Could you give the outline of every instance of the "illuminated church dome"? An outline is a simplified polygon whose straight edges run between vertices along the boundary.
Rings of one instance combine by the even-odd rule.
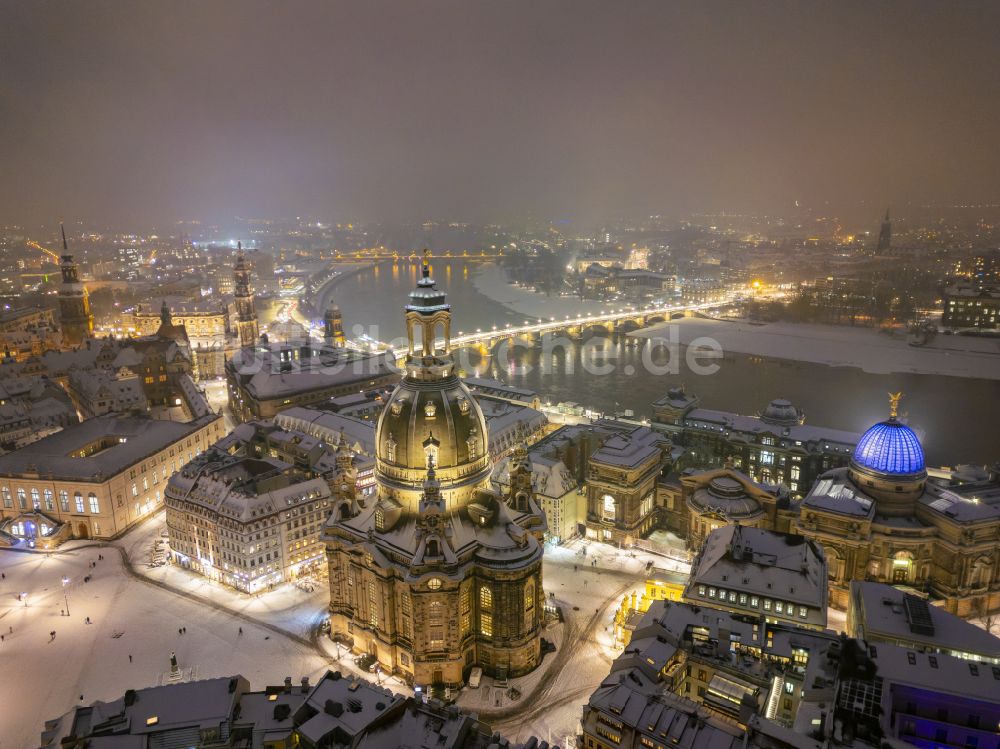
[[[922,447],[914,431],[897,419],[898,404],[902,393],[890,394],[890,418],[874,425],[863,434],[856,447],[849,466],[849,476],[856,486],[876,500],[878,514],[889,516],[912,516],[916,500],[923,492],[927,475]]]
[[[488,452],[486,422],[479,404],[456,374],[450,351],[450,308],[443,291],[437,289],[425,258],[421,278],[406,307],[406,322],[409,348],[406,363],[406,374],[381,413],[376,432],[376,469],[378,481],[388,495],[413,511],[419,503],[428,466],[433,464],[442,495],[449,507],[464,505],[488,478],[492,467]]]
[[[351,642],[354,651],[375,655],[383,672],[394,673],[416,686],[464,684],[475,667],[492,676],[517,676],[531,671],[540,663],[545,594],[541,581],[545,516],[535,496],[531,465],[522,447],[511,470],[509,491],[502,493],[490,487],[492,463],[488,449],[486,421],[479,404],[456,374],[450,350],[451,310],[444,293],[435,287],[425,250],[422,275],[405,308],[408,345],[404,375],[381,412],[376,429],[376,496],[359,500],[347,486],[333,505],[324,530],[330,586],[330,637]]]

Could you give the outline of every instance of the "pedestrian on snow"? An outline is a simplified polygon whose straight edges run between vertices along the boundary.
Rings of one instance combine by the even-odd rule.
[[[129,654],[128,659],[129,657],[129,662],[131,663],[133,662],[133,658],[132,654]]]
[[[182,634],[182,629],[180,628],[179,627],[178,632],[179,635]]]
[[[51,639],[54,640],[56,635],[56,630],[55,632],[54,630],[50,632]]]
[[[3,642],[5,636],[1,634],[0,635],[0,642]]]
[[[239,627],[239,632],[238,632],[241,637],[243,635],[243,631],[242,627]]]

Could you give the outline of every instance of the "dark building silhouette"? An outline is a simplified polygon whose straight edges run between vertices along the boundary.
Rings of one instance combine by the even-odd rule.
[[[888,207],[886,213],[881,225],[876,250],[876,254],[886,254],[889,252],[891,243],[891,221]]]

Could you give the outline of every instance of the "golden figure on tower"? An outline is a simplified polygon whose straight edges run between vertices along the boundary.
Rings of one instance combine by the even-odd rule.
[[[903,392],[901,391],[894,393],[888,393],[890,404],[890,419],[896,419],[898,415],[898,409],[899,403],[903,396]]]

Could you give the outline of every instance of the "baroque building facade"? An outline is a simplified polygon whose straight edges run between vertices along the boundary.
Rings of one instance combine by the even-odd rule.
[[[829,567],[831,602],[839,608],[848,608],[851,580],[870,580],[908,587],[941,602],[945,610],[967,618],[1000,608],[1000,498],[972,496],[929,479],[922,447],[915,433],[896,416],[898,394],[893,397],[890,418],[873,426],[862,436],[848,466],[823,474],[800,505],[795,530],[824,544]]]
[[[786,399],[774,399],[756,417],[699,407],[699,398],[678,386],[668,390],[667,394],[653,403],[653,427],[668,434],[676,445],[685,447],[678,457],[677,468],[703,469],[716,467],[728,461],[736,469],[758,482],[787,485],[793,496],[800,497],[806,493],[818,475],[829,469],[846,466],[860,435],[856,433],[806,424],[804,412]]]
[[[425,258],[423,274],[405,309],[409,347],[404,376],[382,411],[376,429],[376,494],[364,500],[350,493],[335,502],[324,533],[329,568],[331,636],[377,659],[380,668],[418,685],[459,685],[475,665],[492,675],[519,675],[532,670],[539,664],[543,616],[542,561],[545,520],[532,491],[530,462],[524,449],[517,449],[509,489],[503,494],[490,489],[491,462],[485,416],[475,398],[457,377],[450,351],[451,310],[444,293],[436,288]]]

